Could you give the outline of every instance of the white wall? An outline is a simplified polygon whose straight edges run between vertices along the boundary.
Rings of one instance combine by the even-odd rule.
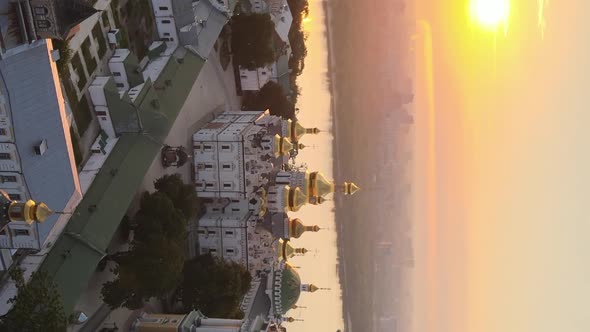
[[[18,158],[16,147],[13,143],[0,143],[0,171],[20,171],[20,164]]]

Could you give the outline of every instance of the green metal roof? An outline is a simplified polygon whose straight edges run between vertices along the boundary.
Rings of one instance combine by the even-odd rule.
[[[89,281],[122,219],[133,199],[148,169],[161,147],[160,142],[165,140],[204,63],[202,59],[189,52],[184,52],[184,58],[181,64],[172,57],[162,72],[139,106],[143,126],[145,134],[126,134],[122,135],[72,216],[63,233],[53,246],[40,268],[52,275],[63,298],[64,307],[67,312],[72,311],[80,295],[87,287]],[[165,84],[166,80],[172,80],[172,84]],[[151,103],[156,98],[159,103]]]
[[[300,296],[301,290],[301,282],[300,278],[298,274],[294,268],[287,264],[281,272],[280,298],[280,302],[282,311],[281,314],[285,314],[288,310],[292,309],[297,302]]]

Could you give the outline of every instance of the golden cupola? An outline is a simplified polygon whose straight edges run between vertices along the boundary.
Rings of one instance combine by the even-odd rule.
[[[0,204],[3,208],[2,209],[3,213],[0,217],[0,226],[3,227],[12,222],[24,222],[28,224],[31,224],[35,222],[41,223],[55,213],[43,202],[36,202],[32,200],[28,200],[25,202],[19,202],[11,200],[5,192],[0,191]]]
[[[281,156],[288,155],[291,150],[293,150],[294,147],[290,140],[286,137],[282,137],[277,134],[273,137],[273,152],[275,157],[277,158]]]
[[[308,250],[304,248],[295,248],[291,246],[289,240],[279,239],[279,241],[277,241],[275,249],[277,254],[277,259],[287,261],[288,259],[293,257],[297,255],[303,255],[308,252]]]
[[[317,128],[305,128],[299,121],[295,120],[296,121],[288,120],[287,131],[287,136],[294,142],[298,142],[303,135],[308,134],[317,134],[321,131]]]
[[[311,172],[309,179],[310,183],[309,184],[309,196],[320,197],[324,198],[329,194],[334,192],[335,188],[334,183],[326,179],[326,177],[320,172]]]
[[[307,226],[302,223],[300,219],[296,218],[294,219],[289,219],[289,237],[292,238],[300,238],[303,233],[308,232],[318,232],[320,229],[320,227],[316,225],[312,226]]]
[[[352,195],[361,189],[354,183],[352,182],[344,182],[343,186],[342,187],[342,192],[346,195]]]
[[[308,197],[301,189],[297,187],[293,188],[289,186],[285,186],[284,195],[283,201],[286,202],[285,210],[293,212],[297,211],[304,205],[308,203]]]

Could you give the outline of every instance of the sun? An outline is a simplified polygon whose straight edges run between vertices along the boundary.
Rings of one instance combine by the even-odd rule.
[[[487,27],[495,27],[504,22],[508,19],[510,8],[509,0],[470,0],[470,14],[472,18],[481,24]]]

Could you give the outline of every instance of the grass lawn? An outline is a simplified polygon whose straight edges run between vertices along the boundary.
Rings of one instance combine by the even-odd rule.
[[[92,76],[97,67],[97,62],[96,60],[90,51],[91,44],[90,37],[86,37],[88,38],[82,43],[81,48],[82,52],[85,62],[87,71],[89,76]]]
[[[92,36],[94,37],[98,44],[98,49],[97,51],[100,59],[102,59],[104,56],[107,50],[107,46],[105,37],[103,33],[102,28],[99,22],[98,21],[92,30]]]
[[[122,36],[121,47],[129,47],[132,52],[136,54],[140,60],[147,54],[149,45],[157,38],[155,23],[150,0],[129,0],[124,4],[119,5],[121,1],[115,1],[111,2],[111,6],[117,27],[121,30]],[[132,39],[132,43],[128,42]]]
[[[77,134],[75,132],[73,127],[70,127],[70,134],[72,142],[73,149],[76,165],[78,166],[81,164],[82,160],[82,155],[79,144],[79,138]]]
[[[78,88],[81,92],[83,90],[87,82],[87,78],[78,52],[77,52],[72,56],[71,63],[71,64],[74,70],[77,74],[79,78],[78,83]]]
[[[109,21],[108,11],[105,10],[102,14],[101,17],[104,29],[111,29],[110,19]]]

